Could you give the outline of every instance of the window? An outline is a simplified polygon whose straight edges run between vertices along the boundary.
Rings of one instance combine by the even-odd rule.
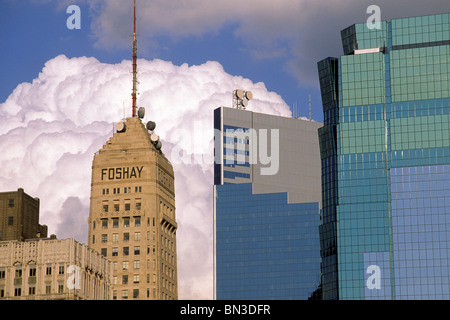
[[[122,284],[128,284],[128,275],[122,275]]]
[[[8,225],[13,225],[14,223],[14,217],[8,217]]]
[[[128,290],[122,290],[122,299],[128,299]]]
[[[140,232],[135,232],[134,235],[134,240],[136,241],[140,241]]]
[[[135,274],[133,277],[133,283],[139,283],[139,274]]]
[[[118,242],[119,236],[119,234],[118,233],[114,233],[113,235],[112,233],[112,241],[113,243]]]
[[[35,295],[36,291],[36,288],[34,287],[29,287],[29,295]]]
[[[103,210],[104,212],[108,212],[108,207],[109,209],[108,205],[103,205]]]
[[[107,256],[107,249],[105,248],[101,248],[101,255],[105,257]]]
[[[118,228],[119,226],[119,219],[115,218],[112,219],[113,223],[113,228]]]
[[[49,265],[47,265],[46,270],[46,275],[51,275],[52,273],[52,267]]]
[[[141,210],[141,202],[137,202],[136,205],[136,210]]]
[[[130,203],[126,203],[125,206],[125,211],[130,211]]]
[[[114,204],[114,209],[117,213],[118,212],[120,208],[119,204]]]
[[[138,298],[139,296],[139,289],[133,289],[133,298]]]
[[[46,294],[51,294],[51,283],[46,283]]]
[[[109,220],[105,219],[100,220],[102,221],[102,227],[103,229],[107,229],[108,227],[108,221]]]
[[[104,243],[108,242],[107,241],[107,234],[102,234],[101,238],[101,242]]]
[[[6,275],[6,271],[4,269],[0,269],[0,279],[5,279]]]
[[[15,278],[21,278],[22,276],[22,269],[23,268],[19,267],[15,269]]]
[[[36,266],[31,266],[29,270],[29,276],[31,277],[35,277],[36,275]],[[1,279],[1,275],[0,277]]]
[[[134,219],[135,223],[135,227],[140,227],[141,223],[141,218],[139,217],[135,217]]]
[[[130,218],[126,217],[128,218],[124,218],[124,220],[123,225],[124,223],[123,227],[129,227],[130,225]]]
[[[122,265],[122,269],[124,270],[128,270],[129,264],[129,262],[127,261],[123,261]]]
[[[139,269],[140,267],[140,260],[134,260],[133,266],[134,264],[134,269]]]
[[[134,253],[135,255],[139,255],[140,253],[140,246],[135,246],[134,249]]]
[[[123,247],[123,254],[124,256],[128,256],[129,254],[129,247]]]
[[[64,293],[64,284],[58,283],[58,293]]]
[[[129,241],[129,233],[124,233],[123,236],[123,241]]]
[[[14,207],[14,199],[9,199],[8,202],[8,207]]]
[[[65,269],[64,265],[60,265],[59,268],[59,273],[60,275],[64,274]]]
[[[114,247],[113,249],[112,247],[112,256],[118,256],[118,247]]]
[[[21,288],[20,287],[16,287],[14,292],[14,296],[21,296]]]

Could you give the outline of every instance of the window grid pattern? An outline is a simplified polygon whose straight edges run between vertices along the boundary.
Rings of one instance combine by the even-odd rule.
[[[392,225],[395,279],[395,294],[397,299],[450,299],[450,193],[450,165],[416,167],[396,168],[391,169],[392,199]]]
[[[449,96],[450,64],[450,45],[443,46],[434,46],[401,50],[395,50],[390,53],[391,59],[391,70],[392,100],[393,102],[444,98]]]
[[[373,54],[350,55],[341,57],[342,96],[343,107],[348,106],[376,104],[384,103],[384,90],[385,86],[384,79],[384,53],[371,53]]]
[[[422,43],[441,41],[450,40],[450,25],[449,20],[450,14],[439,14],[439,15],[411,17],[400,19],[396,19],[392,21],[392,26],[393,30],[392,35],[392,42],[394,46],[403,45]]]
[[[320,262],[318,225],[319,227],[319,203],[287,204],[287,193],[265,194],[252,194],[252,184],[216,185],[216,289],[217,299],[308,299],[318,287],[320,283]]]

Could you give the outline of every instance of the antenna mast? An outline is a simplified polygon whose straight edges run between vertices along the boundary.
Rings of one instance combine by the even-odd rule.
[[[132,100],[132,117],[136,117],[136,102],[137,82],[137,50],[136,29],[136,0],[134,0],[134,25],[133,46],[133,79]]]

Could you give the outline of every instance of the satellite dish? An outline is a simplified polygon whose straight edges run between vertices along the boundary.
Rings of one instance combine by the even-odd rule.
[[[158,135],[153,133],[154,134],[151,134],[150,138],[153,143],[157,143],[159,141],[159,137]]]
[[[138,117],[142,119],[143,117],[144,119],[145,112],[145,108],[143,107],[139,107],[138,112]]]
[[[152,121],[148,121],[146,126],[149,131],[153,131],[155,129],[156,125],[156,123]]]
[[[118,122],[116,125],[116,128],[117,132],[125,132],[126,128],[125,123],[121,121],[122,122]]]
[[[157,150],[160,150],[162,148],[162,144],[161,141],[158,141],[155,146]]]
[[[241,103],[245,108],[248,104],[248,100],[247,99],[243,99]]]
[[[245,97],[249,100],[251,100],[253,97],[253,95],[251,91],[247,91],[245,94]]]
[[[235,92],[237,98],[242,99],[244,95],[244,91],[239,89],[238,88]]]

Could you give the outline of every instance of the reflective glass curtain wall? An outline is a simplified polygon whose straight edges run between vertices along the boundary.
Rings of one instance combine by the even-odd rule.
[[[365,24],[356,24],[341,32],[345,55],[338,59],[328,58],[318,63],[324,115],[324,126],[319,132],[322,166],[323,212],[321,228],[321,251],[324,262],[322,268],[323,295],[325,299],[449,299],[450,208],[449,176],[450,154],[450,95],[449,88],[450,54],[450,28],[449,13],[430,16],[398,19],[382,23],[379,29],[371,29]]]
[[[321,201],[319,153],[317,130],[322,124],[316,122],[283,117],[259,114],[249,111],[221,107],[214,111],[215,137],[215,154],[214,217],[215,261],[214,265],[215,285],[215,298],[219,300],[241,299],[250,300],[301,300],[321,298],[320,251],[319,237],[320,209]],[[276,173],[269,175],[262,174],[259,157],[266,141],[261,134],[267,132],[267,136],[271,136],[272,129],[278,132],[279,139],[270,139],[271,146],[277,142],[278,148],[270,148],[271,156],[275,156],[273,150],[279,150],[279,167]]]

